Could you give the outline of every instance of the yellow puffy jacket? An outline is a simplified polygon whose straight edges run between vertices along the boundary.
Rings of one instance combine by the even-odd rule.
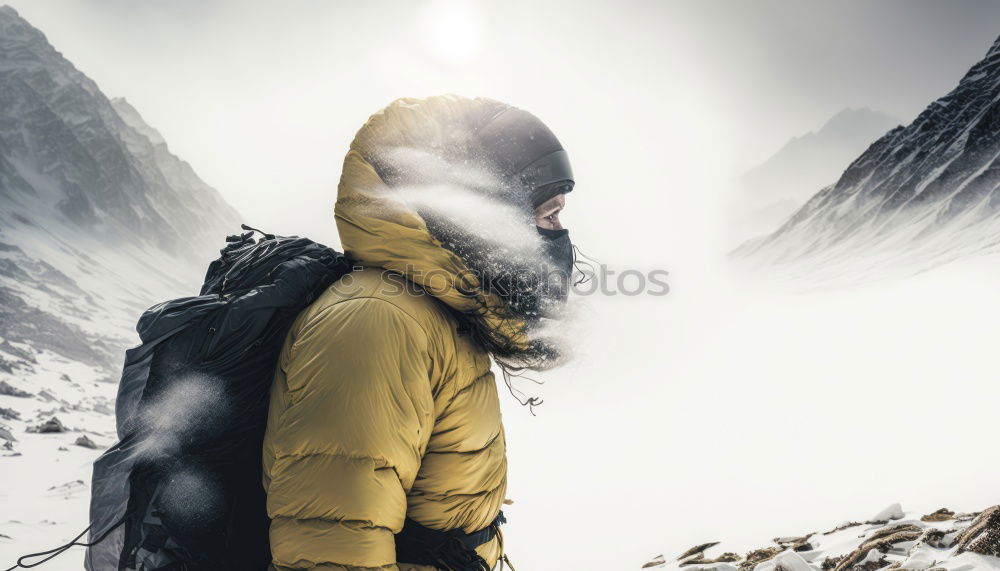
[[[264,476],[274,569],[428,569],[396,561],[394,537],[408,517],[432,529],[476,531],[489,526],[499,512],[506,490],[506,454],[497,389],[488,354],[462,333],[449,310],[489,312],[499,301],[483,291],[462,260],[432,237],[420,216],[392,198],[374,165],[381,150],[392,147],[441,149],[468,136],[468,125],[507,106],[491,100],[447,96],[424,99],[401,99],[370,118],[357,134],[344,161],[335,214],[344,251],[363,267],[334,284],[297,318],[284,344],[272,389],[264,452]],[[499,536],[476,550],[492,567],[498,559],[501,549]]]

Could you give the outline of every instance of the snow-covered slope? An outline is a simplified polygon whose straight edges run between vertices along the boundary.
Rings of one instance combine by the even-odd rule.
[[[811,261],[810,268],[825,275],[837,275],[860,268],[867,271],[901,264],[911,268],[924,269],[972,254],[1000,250],[1000,62],[1000,39],[981,61],[975,64],[952,92],[930,104],[909,126],[894,128],[859,156],[833,185],[820,191],[773,234],[745,243],[734,254],[756,266],[772,266]]]
[[[894,116],[866,108],[845,108],[832,117],[819,129],[791,139],[772,156],[740,177],[738,192],[733,198],[731,207],[733,222],[743,236],[772,231],[812,197],[816,191],[835,182],[846,166],[876,140],[900,123]]]
[[[899,504],[894,504],[865,521],[846,521],[822,532],[814,532],[799,536],[775,537],[772,545],[753,550],[744,555],[723,551],[718,542],[700,544],[674,558],[659,555],[641,567],[652,569],[684,569],[688,571],[872,571],[879,570],[987,571],[1000,569],[1000,506],[994,506],[977,513],[956,513],[945,508],[923,515],[903,512]]]
[[[136,343],[133,327],[142,310],[164,299],[197,294],[201,273],[239,223],[237,213],[183,161],[172,154],[163,138],[124,99],[111,100],[47,42],[46,38],[9,7],[0,7],[0,475],[0,568],[17,554],[65,541],[85,526],[91,461],[114,440],[114,400],[124,349]],[[46,568],[79,569],[79,555]]]

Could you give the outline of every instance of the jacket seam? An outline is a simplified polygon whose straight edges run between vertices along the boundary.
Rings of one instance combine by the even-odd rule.
[[[275,460],[279,460],[289,458],[304,458],[321,456],[347,458],[355,460],[372,460],[376,465],[376,469],[394,469],[396,468],[380,457],[361,455],[339,452],[316,451],[318,452],[292,453],[277,453],[273,456]]]
[[[428,501],[437,502],[444,501],[456,497],[480,497],[494,494],[502,488],[507,482],[502,482],[491,488],[477,492],[463,493],[458,492],[452,493],[423,493],[415,494],[411,497],[419,497]]]
[[[353,522],[360,524],[360,528],[366,530],[382,530],[394,533],[392,528],[386,526],[374,524],[366,525],[367,520],[363,520],[344,518],[338,518],[314,516],[308,517],[300,517],[292,515],[277,514],[270,516],[272,520],[277,519],[303,521],[318,521],[332,523],[345,526]]]
[[[491,437],[487,444],[477,449],[471,450],[432,450],[428,449],[425,453],[425,455],[430,454],[473,454],[480,453],[488,449],[498,441],[502,433],[499,431],[492,437]]]
[[[470,390],[475,386],[481,381],[486,378],[492,373],[488,370],[475,378],[467,385],[454,393],[449,400],[449,409],[452,402],[460,395]]]

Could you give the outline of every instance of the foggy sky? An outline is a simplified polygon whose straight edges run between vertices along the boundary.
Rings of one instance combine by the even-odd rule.
[[[554,128],[571,154],[579,183],[566,217],[583,233],[598,231],[603,218],[631,219],[631,227],[659,227],[656,237],[664,258],[691,255],[673,245],[694,235],[711,243],[720,224],[712,198],[722,177],[765,159],[791,137],[815,129],[845,106],[867,106],[909,119],[934,98],[944,94],[985,53],[1000,29],[1000,4],[982,1],[803,2],[799,1],[583,2],[376,2],[200,0],[12,0],[11,4],[110,96],[125,96],[207,182],[219,188],[249,223],[281,232],[306,234],[336,244],[331,212],[342,159],[352,135],[367,117],[394,98],[450,92],[498,98],[534,111]],[[603,240],[592,251],[629,249]],[[636,201],[649,206],[636,214]],[[454,11],[467,14],[450,23]]]

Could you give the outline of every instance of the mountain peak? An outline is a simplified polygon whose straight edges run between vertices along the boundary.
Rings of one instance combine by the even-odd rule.
[[[991,47],[987,53],[987,57],[1000,53],[1000,36],[994,42]]]
[[[774,233],[740,247],[736,253],[770,265],[824,258],[826,268],[834,268],[834,260],[861,264],[865,255],[879,261],[868,264],[866,271],[912,261],[921,270],[974,253],[998,251],[1000,240],[1000,108],[1000,38],[979,62],[975,63],[951,92],[929,104],[910,125],[893,128],[855,159],[834,184],[816,194]]]
[[[6,43],[11,40],[30,41],[42,41],[48,43],[43,33],[29,23],[12,7],[8,5],[2,5],[0,8],[0,41]]]
[[[866,107],[847,107],[839,111],[823,125],[817,134],[823,134],[856,138],[860,134],[870,143],[893,126],[899,124],[899,120],[892,115]]]
[[[0,20],[10,19],[14,19],[23,20],[18,12],[12,7],[5,4],[0,6]]]

